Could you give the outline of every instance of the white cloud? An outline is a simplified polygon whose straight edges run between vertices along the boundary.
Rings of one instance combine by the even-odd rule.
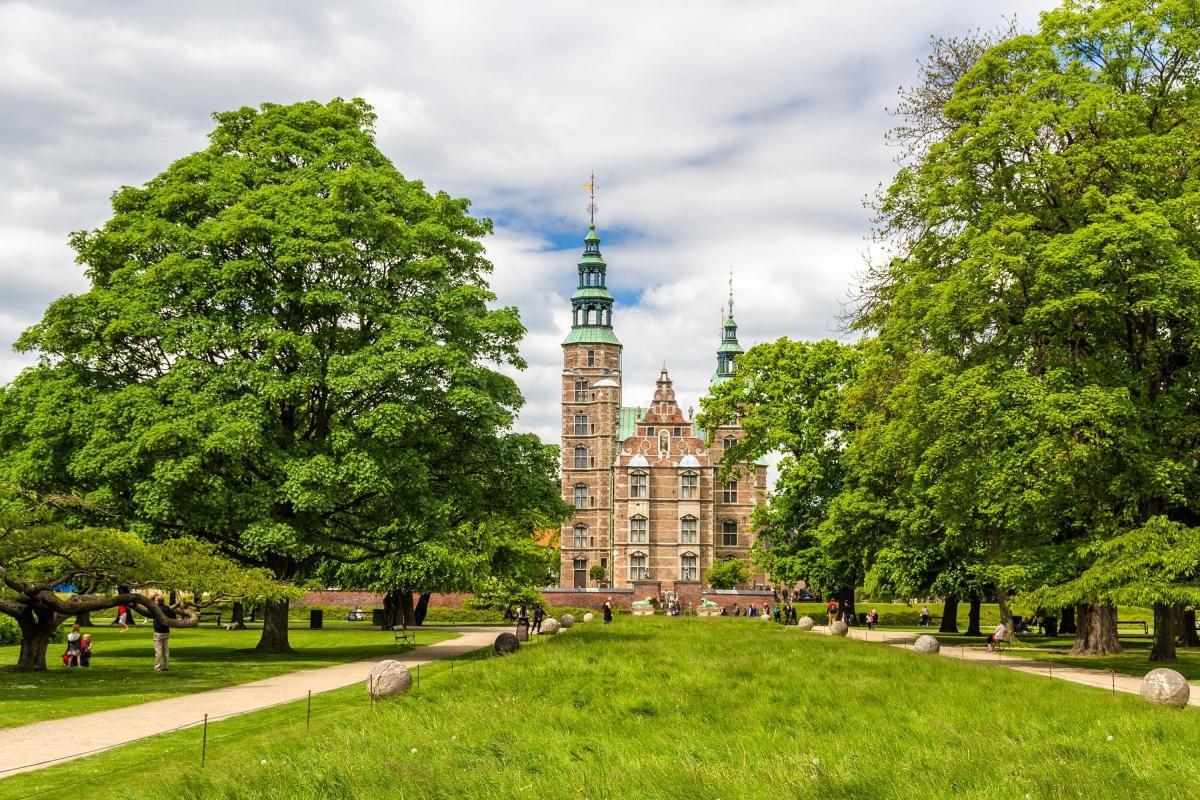
[[[611,287],[637,303],[618,305],[614,324],[626,348],[626,403],[646,403],[662,360],[668,361],[683,405],[695,405],[712,372],[727,270],[734,266],[742,341],[837,335],[837,319],[859,268],[869,221],[860,201],[894,171],[883,136],[891,121],[884,111],[899,84],[912,80],[929,36],[998,25],[1003,14],[1016,11],[1026,27],[1050,0],[1012,0],[1003,6],[942,0],[735,3],[695,2],[360,3],[336,6],[314,3],[97,4],[0,3],[0,245],[0,381],[31,361],[6,349],[53,297],[85,286],[66,239],[70,231],[103,223],[114,188],[146,181],[179,156],[203,146],[211,112],[251,104],[361,95],[377,107],[380,145],[406,175],[474,201],[474,209],[498,220],[489,248],[499,302],[520,306],[529,334],[522,349],[530,367],[519,379],[528,402],[520,424],[553,442],[558,428],[559,369],[579,247],[560,249],[566,235],[583,238],[586,200],[578,186],[595,169]]]

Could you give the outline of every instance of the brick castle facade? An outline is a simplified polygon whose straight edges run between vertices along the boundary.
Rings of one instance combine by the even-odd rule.
[[[585,249],[578,267],[578,287],[572,298],[572,330],[563,344],[562,401],[562,484],[564,500],[576,508],[575,516],[561,528],[560,586],[578,588],[605,586],[634,589],[638,596],[670,591],[696,596],[708,568],[719,559],[747,556],[755,538],[750,526],[751,510],[766,497],[766,467],[763,463],[745,464],[728,482],[719,482],[720,460],[727,445],[744,434],[736,424],[716,429],[711,449],[705,435],[679,407],[665,363],[648,407],[622,405],[622,346],[613,329],[613,299],[606,287],[606,265],[599,250],[600,240],[593,223],[584,241]],[[723,319],[714,383],[726,380],[733,372],[739,347],[731,294],[728,314]],[[605,578],[597,581],[591,573],[598,564],[604,571]]]

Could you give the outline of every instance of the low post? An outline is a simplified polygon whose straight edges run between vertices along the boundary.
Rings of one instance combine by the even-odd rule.
[[[202,749],[201,766],[204,767],[206,763],[207,732],[208,714],[205,714],[202,726]]]
[[[312,692],[310,689],[307,696],[306,719],[306,730],[310,730],[311,728]]]
[[[416,667],[417,688],[419,691],[420,685],[420,663]]]
[[[1112,693],[1115,694],[1115,670],[1111,670],[1112,688]]]

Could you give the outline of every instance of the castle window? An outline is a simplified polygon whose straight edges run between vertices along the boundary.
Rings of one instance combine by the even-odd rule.
[[[587,506],[588,500],[588,486],[585,484],[576,484],[573,488],[573,492],[574,504],[576,508],[583,508]]]
[[[574,417],[574,435],[579,436],[583,436],[589,434],[589,420],[587,414],[576,414]]]
[[[655,436],[655,427],[649,425],[646,429],[646,436],[651,437]]]
[[[722,524],[722,546],[729,547],[734,547],[738,546],[738,523],[734,520],[725,520]]]
[[[723,448],[727,451],[733,448],[737,441],[736,437],[726,437],[723,441]]]
[[[587,584],[587,559],[583,557],[573,559],[573,584],[574,588],[585,588]]]
[[[694,500],[699,499],[699,475],[694,472],[686,472],[681,475],[680,498],[686,500]]]
[[[585,380],[576,380],[574,387],[574,396],[575,402],[586,402],[588,399],[589,382]]]
[[[647,556],[643,553],[638,553],[632,553],[629,558],[630,574],[630,580],[647,580],[651,577],[647,561]]]
[[[591,367],[595,366],[595,349],[587,349],[587,366]]]
[[[698,558],[696,554],[692,553],[685,553],[681,555],[680,576],[680,580],[691,581],[698,580]]]
[[[696,517],[688,515],[680,519],[680,542],[687,544],[698,544],[698,521]]]
[[[587,469],[589,466],[589,455],[588,448],[583,446],[574,447],[574,467],[577,469]]]
[[[630,543],[648,543],[648,521],[645,516],[637,515],[630,519],[629,523]]]
[[[681,437],[682,435],[682,428],[680,427],[675,427],[673,430],[673,435],[676,437]]]
[[[723,487],[722,498],[723,503],[738,503],[738,481],[735,479],[726,482]]]
[[[648,476],[644,471],[630,474],[630,499],[645,499],[649,497],[648,486]]]
[[[573,529],[573,543],[575,548],[587,548],[590,544],[589,542],[588,527],[583,524],[576,524]]]

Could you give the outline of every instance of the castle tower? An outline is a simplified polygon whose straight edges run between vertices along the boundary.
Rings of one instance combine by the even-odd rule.
[[[733,375],[736,357],[744,352],[737,339],[737,325],[734,318],[734,304],[731,272],[728,306],[728,313],[722,315],[722,337],[717,353],[717,368],[712,379],[713,384],[721,383]]]
[[[576,507],[576,515],[561,528],[560,585],[568,587],[598,586],[589,571],[599,564],[611,581],[610,549],[612,542],[612,483],[620,415],[622,347],[612,328],[613,299],[606,287],[606,265],[600,253],[600,238],[595,229],[594,216],[584,241],[584,252],[578,264],[578,286],[572,297],[572,330],[563,343],[562,402],[562,499]]]

